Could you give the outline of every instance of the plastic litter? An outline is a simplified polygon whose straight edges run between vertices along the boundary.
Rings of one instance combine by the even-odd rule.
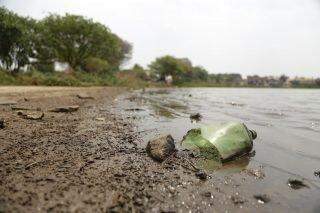
[[[181,144],[185,149],[193,151],[197,155],[208,159],[212,159],[221,162],[225,162],[237,157],[247,154],[252,150],[253,146],[253,141],[257,136],[256,132],[247,128],[245,124],[237,122],[228,122],[230,123],[218,124],[214,124],[202,127],[198,129],[193,129],[188,132],[184,137]]]

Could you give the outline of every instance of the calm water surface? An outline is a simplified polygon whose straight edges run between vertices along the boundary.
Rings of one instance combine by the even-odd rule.
[[[170,134],[179,142],[189,129],[206,124],[220,122],[237,121],[245,123],[248,127],[257,131],[258,137],[254,143],[255,156],[246,162],[239,162],[240,169],[259,166],[264,167],[271,183],[275,183],[278,177],[288,178],[293,176],[306,179],[312,185],[318,188],[320,184],[320,179],[314,175],[314,171],[320,170],[320,90],[298,89],[230,89],[195,88],[191,89],[151,89],[144,91],[136,91],[128,97],[122,97],[122,101],[126,102],[121,106],[126,112],[124,116],[134,117],[138,132],[143,136],[145,143],[150,139],[163,134]],[[189,118],[190,114],[199,112],[203,117],[199,123],[192,123]]]

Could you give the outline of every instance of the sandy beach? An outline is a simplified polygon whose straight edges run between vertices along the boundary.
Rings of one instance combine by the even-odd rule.
[[[319,189],[310,185],[308,189],[294,191],[285,184],[278,186],[278,192],[270,191],[263,188],[263,178],[269,174],[262,167],[246,169],[239,172],[226,175],[219,175],[209,172],[207,180],[199,180],[188,161],[189,157],[178,151],[162,163],[155,162],[147,154],[144,147],[145,141],[144,132],[137,131],[136,122],[132,116],[127,116],[123,109],[131,107],[122,102],[119,96],[130,96],[130,91],[120,88],[93,87],[88,88],[48,87],[0,87],[0,119],[4,119],[5,127],[0,132],[0,212],[7,212],[193,212],[270,212],[275,209],[279,212],[286,212],[295,211],[314,212],[319,211],[319,207],[313,205],[312,201],[303,206],[294,204],[302,195],[306,200],[319,194]],[[77,111],[66,113],[50,112],[51,108],[76,105],[80,107]],[[31,120],[19,115],[17,108],[21,108],[24,113],[44,113],[44,117],[38,120]],[[266,194],[272,200],[267,203],[261,202],[257,197]],[[12,103],[5,106],[5,102]]]

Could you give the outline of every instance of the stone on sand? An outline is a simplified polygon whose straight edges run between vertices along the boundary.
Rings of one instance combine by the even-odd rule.
[[[73,105],[75,106],[67,106],[57,107],[50,110],[48,111],[53,112],[60,113],[73,112],[78,110],[79,108],[79,106],[77,105]]]
[[[18,111],[18,115],[25,119],[32,120],[42,120],[43,116],[44,118],[44,114],[43,112],[27,113],[26,113],[22,111]]]
[[[5,124],[4,119],[0,118],[0,129],[4,129],[5,128]]]
[[[174,140],[171,135],[166,135],[168,136],[161,137],[157,139],[149,141],[147,145],[146,150],[149,156],[155,160],[161,162],[163,161],[172,154],[175,150],[175,145]]]

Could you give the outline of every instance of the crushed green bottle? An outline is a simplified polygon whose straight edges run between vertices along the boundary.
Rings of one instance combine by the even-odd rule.
[[[207,159],[211,159],[215,160],[219,162],[225,162],[248,153],[252,150],[253,146],[253,141],[257,136],[256,132],[247,128],[245,124],[236,122],[230,122],[223,124],[215,124],[202,127],[198,129],[193,129],[188,132],[184,137],[182,141],[182,145],[185,149],[193,151],[197,156],[203,157]]]

